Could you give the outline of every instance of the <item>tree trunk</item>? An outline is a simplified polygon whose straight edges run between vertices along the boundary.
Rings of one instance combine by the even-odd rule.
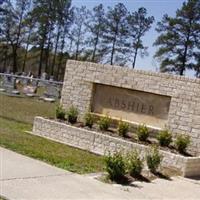
[[[38,73],[38,77],[42,76],[41,75],[42,69],[43,57],[44,51],[44,47],[47,35],[47,28],[48,24],[44,25],[47,26],[45,28],[42,36],[42,40],[40,44],[40,57],[39,64]]]
[[[136,45],[134,57],[133,63],[132,66],[134,70],[136,62],[138,52],[138,48],[140,39],[140,36],[137,40],[137,44]]]
[[[18,71],[17,66],[17,48],[15,44],[12,49],[13,49],[13,73],[16,73]]]
[[[6,71],[7,63],[8,49],[8,43],[7,41],[5,48],[4,58],[3,71],[4,73]]]
[[[76,51],[75,60],[78,60],[79,52],[80,41],[80,37],[81,33],[82,25],[79,27],[78,38],[77,37]]]
[[[188,46],[186,43],[185,46],[183,58],[182,66],[180,70],[180,74],[181,76],[184,75],[184,72],[186,68],[187,54]],[[187,44],[187,41],[186,42]]]
[[[133,65],[132,63],[133,70],[135,67],[136,61],[138,50],[138,48],[136,48],[134,56]]]
[[[60,25],[59,25],[57,33],[56,41],[54,54],[53,59],[51,70],[51,76],[55,75],[54,74],[54,72],[56,57],[58,47],[58,43],[60,38],[60,33],[61,29],[60,31],[61,27]]]
[[[46,53],[45,60],[45,72],[48,72],[49,70],[49,64],[50,66],[49,62],[50,64],[49,59],[50,46],[51,42],[52,30],[52,26],[54,25],[51,24],[48,37],[48,42],[47,47],[45,53]]]
[[[189,28],[186,40],[185,45],[183,57],[182,68],[180,70],[180,74],[181,76],[184,75],[184,71],[186,70],[187,54],[188,50],[188,45],[190,38],[190,32],[191,32]],[[190,28],[191,27],[191,19],[189,23],[190,24]]]
[[[60,50],[61,54],[58,61],[58,66],[56,75],[55,79],[58,80],[59,80],[59,77],[62,64],[63,56],[63,52],[65,45],[65,38],[66,32],[67,30],[65,26],[64,29],[62,33],[61,38],[62,39],[61,42],[61,46]],[[71,43],[72,39],[70,42],[70,48],[72,46]]]
[[[113,61],[115,50],[116,37],[116,33],[115,36],[112,47],[111,54],[111,59],[110,64],[113,65]]]
[[[96,52],[99,39],[99,32],[98,30],[96,40],[95,41],[94,48],[92,56],[92,62],[96,61],[95,60]]]
[[[23,65],[22,72],[25,72],[26,64],[27,57],[29,44],[30,44],[30,38],[32,29],[30,28],[28,37],[27,41],[27,45],[26,46],[24,60]]]
[[[77,42],[76,49],[75,60],[78,60],[79,52],[79,38]]]
[[[17,55],[18,57],[17,52],[19,45],[19,41],[21,33],[22,23],[22,22],[24,11],[25,8],[23,7],[20,14],[18,29],[17,34],[17,38],[16,43],[13,54],[13,73],[16,73],[18,71],[17,60]]]
[[[74,39],[70,38],[70,42],[69,51],[70,55],[72,52],[73,40]]]
[[[119,26],[118,28],[119,24],[120,23],[117,23],[116,28],[115,34],[112,47],[111,54],[111,60],[110,64],[113,65],[113,62],[115,50],[115,46],[117,38],[118,32]]]
[[[38,72],[38,77],[40,77],[41,76],[42,66],[43,55],[44,49],[44,45],[42,42],[41,46],[42,45],[40,49],[40,58]]]

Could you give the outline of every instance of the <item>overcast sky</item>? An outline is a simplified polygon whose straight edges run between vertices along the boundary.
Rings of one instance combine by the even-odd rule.
[[[144,58],[137,58],[136,68],[139,69],[150,70],[155,71],[157,67],[159,67],[158,63],[154,60],[153,56],[156,50],[156,47],[153,47],[153,44],[158,35],[156,31],[155,32],[156,23],[161,20],[164,14],[167,14],[171,16],[175,16],[176,10],[181,7],[184,1],[185,0],[73,0],[73,5],[79,7],[83,5],[84,5],[89,9],[90,9],[97,5],[101,3],[106,7],[110,6],[112,7],[116,4],[121,2],[122,3],[126,6],[129,11],[135,11],[140,7],[144,7],[148,10],[148,15],[152,15],[156,18],[154,24],[149,32],[148,31],[146,35],[144,38],[144,44],[149,47],[148,50],[149,56]]]

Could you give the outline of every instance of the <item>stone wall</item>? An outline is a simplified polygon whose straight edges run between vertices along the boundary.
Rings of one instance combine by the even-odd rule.
[[[103,155],[110,150],[111,153],[117,150],[128,151],[136,150],[140,153],[141,157],[145,157],[146,153],[149,151],[149,147],[139,144],[134,143],[118,138],[113,137],[103,134],[81,128],[77,128],[69,125],[51,120],[45,119],[41,117],[36,117],[34,121],[33,134],[54,140],[55,141],[61,142],[65,144],[92,152],[98,154]],[[184,176],[193,176],[200,175],[200,157],[189,158],[163,151],[159,151],[163,154],[163,160],[162,165],[164,166],[177,168],[181,170]]]
[[[91,103],[93,95],[93,89],[94,83],[99,83],[124,88],[147,92],[155,94],[168,96],[171,97],[171,101],[169,111],[166,127],[170,129],[175,135],[176,133],[189,134],[192,139],[192,143],[190,147],[190,152],[197,155],[200,155],[200,80],[160,73],[150,72],[119,67],[117,66],[103,65],[85,62],[72,61],[72,60],[67,62],[61,101],[65,108],[71,105],[77,106],[80,112],[81,116],[86,112],[91,110]]]

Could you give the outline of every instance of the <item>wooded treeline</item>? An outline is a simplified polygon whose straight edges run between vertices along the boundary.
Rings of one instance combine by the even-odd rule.
[[[4,0],[0,5],[0,69],[3,73],[9,70],[15,73],[32,71],[37,76],[41,76],[41,72],[47,72],[49,76],[54,76],[55,80],[62,80],[67,59],[71,59],[120,65],[125,66],[131,65],[134,68],[136,64],[137,56],[147,56],[147,47],[143,43],[143,39],[151,27],[154,21],[154,17],[148,15],[147,10],[142,7],[135,11],[130,11],[121,3],[117,4],[113,7],[104,8],[101,3],[89,11],[86,7],[72,7],[72,0],[18,0],[14,1],[8,0]],[[177,11],[175,19],[165,15],[162,21],[158,23],[157,30],[160,34],[154,44],[158,46],[158,50],[155,57],[159,59],[161,66],[160,68],[162,72],[173,72],[184,76],[185,69],[192,69],[196,71],[196,76],[200,76],[200,11],[200,0],[189,0]]]

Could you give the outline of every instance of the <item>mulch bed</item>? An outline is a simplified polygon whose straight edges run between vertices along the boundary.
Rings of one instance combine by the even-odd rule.
[[[74,124],[72,124],[67,121],[62,120],[53,118],[55,119],[51,119],[68,125],[70,125],[79,128],[83,128],[87,130],[96,132],[100,133],[114,137],[126,140],[127,141],[131,142],[148,146],[157,145],[159,145],[158,141],[155,138],[149,137],[147,141],[144,142],[137,139],[137,135],[134,133],[127,133],[126,137],[119,136],[117,133],[117,132],[116,128],[109,128],[109,130],[107,131],[101,131],[98,126],[97,124],[94,124],[92,128],[85,126],[83,122],[78,122]],[[170,147],[165,147],[159,146],[160,149],[164,151],[170,152],[178,155],[182,155],[188,157],[192,157],[192,155],[188,153],[181,154],[177,151],[173,145],[168,146]]]

